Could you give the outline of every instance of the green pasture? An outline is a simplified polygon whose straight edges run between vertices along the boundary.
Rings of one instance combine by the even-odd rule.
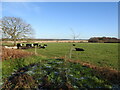
[[[58,82],[62,83],[65,81],[70,82],[73,87],[77,85],[77,87],[83,87],[87,88],[86,84],[87,85],[90,87],[104,87],[109,88],[113,87],[112,84],[108,83],[108,81],[102,78],[101,78],[95,74],[95,76],[93,76],[94,71],[90,71],[93,69],[88,68],[84,69],[86,68],[84,67],[79,64],[77,64],[66,62],[66,59],[71,59],[69,58],[70,54],[70,49],[79,48],[81,48],[85,50],[86,51],[72,51],[72,55],[71,60],[79,60],[83,62],[88,62],[92,64],[97,66],[114,68],[114,69],[118,70],[118,44],[116,43],[76,43],[75,42],[76,46],[72,46],[72,43],[48,43],[47,44],[48,46],[44,49],[36,48],[37,55],[34,55],[27,57],[16,59],[6,60],[2,62],[2,75],[3,81],[0,85],[2,85],[6,78],[12,75],[16,71],[23,67],[27,66],[34,63],[39,65],[35,69],[35,71],[32,71],[34,75],[33,75],[36,80],[39,84],[41,82],[42,84],[41,80],[39,81],[40,76],[48,75],[48,79],[49,81],[57,84]],[[35,48],[31,48],[33,49],[23,49],[31,52],[35,53]],[[61,65],[61,61],[58,62],[58,60],[63,60],[59,58],[64,58],[62,57],[66,57]],[[86,73],[84,75],[80,74],[80,70],[82,73]],[[66,80],[63,78],[62,77],[62,76],[66,76]],[[30,71],[31,72],[32,68],[31,66]],[[62,69],[57,71],[56,71],[57,69]],[[83,79],[82,81],[78,79]],[[56,75],[57,72],[59,75]],[[46,44],[46,43],[42,43],[42,44]],[[42,68],[38,68],[41,66]],[[44,70],[40,70],[43,68]],[[60,75],[62,74],[64,74],[65,75]],[[54,84],[52,87],[55,86]],[[87,80],[86,78],[87,76]],[[42,71],[44,72],[41,72]],[[40,73],[42,74],[39,74]],[[72,76],[69,76],[70,75]],[[72,83],[73,82],[75,83]]]
[[[48,58],[56,58],[54,57],[59,58],[64,57],[69,58],[70,53],[70,49],[72,48],[74,49],[75,47],[82,48],[86,51],[81,52],[83,51],[72,51],[72,55],[71,59],[74,60],[79,60],[83,62],[88,62],[95,65],[105,67],[109,67],[117,70],[118,68],[118,43],[74,43],[77,45],[73,47],[72,44],[73,43],[47,43],[48,47],[47,45],[46,49],[41,49],[37,48],[37,54],[39,55],[46,56]],[[28,49],[26,50],[34,52],[35,51],[34,47],[33,49]]]

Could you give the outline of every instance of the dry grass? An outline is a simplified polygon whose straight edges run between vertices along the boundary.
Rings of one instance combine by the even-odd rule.
[[[3,85],[2,89],[9,90],[13,90],[22,89],[20,90],[24,89],[28,89],[32,88],[36,86],[35,81],[32,76],[31,76],[27,74],[15,74],[14,76],[5,81],[4,85]]]
[[[2,58],[2,61],[12,59],[24,57],[32,55],[33,53],[22,50],[9,49],[3,48],[2,49],[2,56],[1,54]]]

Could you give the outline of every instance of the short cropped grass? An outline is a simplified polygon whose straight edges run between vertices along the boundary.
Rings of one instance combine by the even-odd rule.
[[[66,57],[65,56],[69,58],[70,50],[71,47],[74,48],[77,47],[82,48],[86,51],[81,52],[83,51],[72,51],[72,58],[70,59],[75,60],[79,60],[83,62],[88,62],[95,65],[105,67],[109,67],[117,70],[118,68],[118,43],[76,43],[76,46],[73,47],[72,44],[73,43],[48,43],[48,47],[45,48],[47,49],[37,49],[37,53],[40,55],[45,56],[48,58],[62,57]],[[28,51],[30,51],[34,52],[35,51],[34,47],[33,49],[28,49]]]

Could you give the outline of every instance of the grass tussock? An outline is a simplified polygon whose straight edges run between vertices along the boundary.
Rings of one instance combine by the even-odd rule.
[[[3,86],[2,88],[3,90],[6,89],[10,89],[14,90],[19,89],[26,89],[24,88],[28,89],[26,88],[30,89],[28,88],[34,88],[36,84],[35,85],[35,81],[32,76],[31,76],[27,74],[18,74],[16,75],[15,75],[11,77],[7,80],[6,81]]]
[[[2,48],[2,61],[6,60],[15,59],[28,56],[32,55],[33,53],[21,50],[10,49]]]

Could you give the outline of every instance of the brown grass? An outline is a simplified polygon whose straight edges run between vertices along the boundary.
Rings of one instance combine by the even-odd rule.
[[[22,50],[9,49],[3,48],[2,49],[2,56],[1,54],[2,58],[2,61],[12,59],[24,57],[32,55],[33,53]]]
[[[36,85],[35,81],[32,76],[31,76],[27,74],[15,74],[14,76],[5,81],[4,86],[3,84],[2,89],[9,90],[17,90],[22,89],[20,90],[25,89],[29,89],[35,87]]]

